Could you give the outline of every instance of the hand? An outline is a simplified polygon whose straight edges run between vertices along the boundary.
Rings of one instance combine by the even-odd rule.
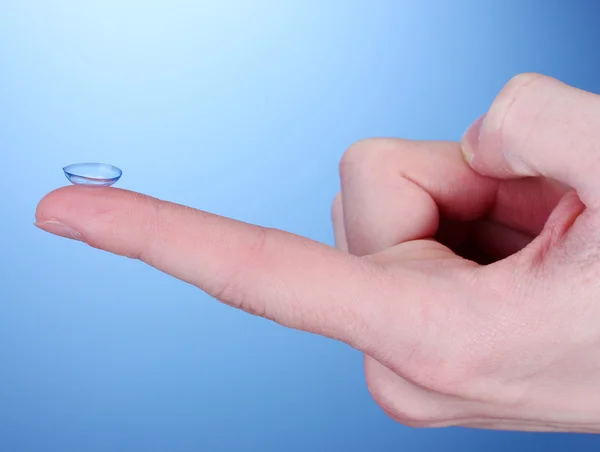
[[[51,233],[81,240],[94,247],[138,259],[198,287],[223,302],[281,324],[338,339],[364,352],[367,384],[376,401],[392,418],[412,426],[443,426],[452,425],[521,430],[600,431],[600,232],[600,148],[600,99],[542,76],[522,75],[509,82],[485,116],[466,133],[463,144],[393,140],[366,140],[350,148],[340,164],[342,189],[332,208],[338,250],[279,230],[261,228],[123,190],[68,187],[50,193],[38,205],[37,225]],[[468,156],[472,169],[462,157],[461,150]]]

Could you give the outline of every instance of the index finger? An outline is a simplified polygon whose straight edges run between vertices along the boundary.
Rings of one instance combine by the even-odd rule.
[[[45,197],[38,206],[36,217],[39,228],[70,238],[76,237],[93,247],[140,260],[175,277],[197,286],[222,302],[253,314],[265,317],[286,326],[323,335],[346,342],[368,353],[381,339],[381,331],[398,331],[398,326],[386,325],[399,314],[388,309],[398,310],[401,304],[402,334],[408,343],[417,335],[421,317],[416,310],[421,308],[409,302],[417,287],[426,287],[418,275],[395,278],[393,283],[402,302],[390,307],[381,301],[387,286],[381,282],[386,276],[366,262],[330,247],[286,232],[252,225],[128,191],[112,188],[92,188],[72,186],[56,190]],[[72,231],[56,230],[61,224],[69,227]]]

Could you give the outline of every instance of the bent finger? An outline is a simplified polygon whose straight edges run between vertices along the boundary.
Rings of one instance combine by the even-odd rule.
[[[357,143],[347,151],[340,165],[345,230],[350,252],[359,255],[372,254],[403,242],[433,237],[438,227],[440,215],[459,221],[473,220],[482,216],[493,206],[499,182],[477,175],[462,159],[459,144],[449,142],[424,142],[395,139],[371,139]]]

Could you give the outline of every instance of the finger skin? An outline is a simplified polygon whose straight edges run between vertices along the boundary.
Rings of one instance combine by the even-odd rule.
[[[465,164],[458,144],[447,142],[419,142],[395,139],[372,139],[357,143],[347,151],[340,165],[345,232],[350,252],[357,255],[371,254],[403,242],[433,237],[437,231],[440,214],[461,221],[475,219],[485,214],[493,205],[498,185],[497,181],[480,176]]]
[[[376,345],[382,343],[382,332],[398,331],[395,327],[386,328],[394,318],[406,320],[407,326],[402,330],[410,343],[419,328],[419,315],[407,302],[405,312],[399,312],[402,302],[393,307],[393,314],[382,302],[384,290],[391,290],[381,280],[386,278],[379,268],[333,248],[286,232],[251,225],[124,190],[112,188],[91,188],[72,186],[53,191],[40,202],[36,215],[38,226],[44,229],[46,221],[59,222],[77,231],[80,240],[96,248],[141,260],[171,275],[197,286],[222,302],[290,327],[313,332],[346,342],[359,349],[372,352]],[[419,275],[407,274],[405,280],[401,275],[393,280],[401,301],[404,285],[408,301],[420,289]],[[402,349],[402,339],[395,336],[395,340]]]
[[[414,240],[434,235],[438,226],[439,208],[459,218],[475,217],[486,209],[493,199],[496,183],[476,175],[462,160],[458,146],[447,143],[419,143],[402,140],[379,139],[360,142],[349,150],[340,164],[342,192],[336,198],[331,209],[338,247],[340,243],[354,254],[366,255],[384,265],[395,266],[405,260],[430,260],[456,258],[450,251],[434,241]],[[365,355],[364,363],[367,386],[373,398],[389,416],[403,424],[414,426],[430,425],[453,418],[462,412],[462,404],[431,391],[404,377],[373,356]],[[470,176],[484,186],[482,191],[475,190],[470,195],[459,192],[453,184],[457,179]]]
[[[420,142],[396,139],[372,139],[359,142],[348,150],[340,166],[343,196],[341,203],[338,197],[333,207],[335,219],[343,215],[343,221],[336,220],[336,237],[341,236],[339,223],[344,222],[344,240],[351,243],[351,253],[361,255],[374,253],[390,246],[410,240],[429,238],[439,232],[440,220],[457,224],[482,219],[513,230],[519,235],[535,236],[540,233],[551,212],[569,188],[563,184],[543,178],[531,178],[499,181],[480,176],[465,163],[458,143],[444,142]],[[481,238],[490,236],[484,233]]]
[[[598,205],[600,197],[600,120],[600,96],[571,87],[555,79],[537,74],[522,74],[512,79],[497,96],[486,115],[472,126],[465,134],[462,142],[463,150],[473,168],[481,174],[499,178],[509,178],[533,176],[543,176],[560,181],[577,190],[583,202],[589,206]]]
[[[493,207],[486,219],[504,227],[511,228],[520,233],[535,236],[541,232],[550,215],[564,195],[569,191],[569,187],[551,179],[532,177],[520,179],[506,180],[499,184]]]

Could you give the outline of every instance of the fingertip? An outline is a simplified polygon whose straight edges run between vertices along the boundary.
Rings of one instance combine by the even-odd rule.
[[[45,195],[39,202],[36,208],[34,226],[44,231],[59,236],[79,240],[83,240],[80,232],[72,224],[74,223],[69,214],[69,210],[77,210],[73,207],[73,197],[85,187],[66,186],[54,190]]]
[[[70,230],[79,231],[80,239],[87,242],[94,240],[94,232],[99,224],[104,223],[111,224],[116,212],[131,210],[131,203],[136,194],[122,189],[107,187],[66,186],[52,191],[45,195],[38,203],[35,214],[35,224],[42,229],[56,234],[55,224],[58,223]]]
[[[80,187],[70,186],[66,186],[54,190],[45,195],[38,203],[35,214],[35,221],[39,223],[53,219],[55,214],[64,204],[65,200],[74,189]]]

